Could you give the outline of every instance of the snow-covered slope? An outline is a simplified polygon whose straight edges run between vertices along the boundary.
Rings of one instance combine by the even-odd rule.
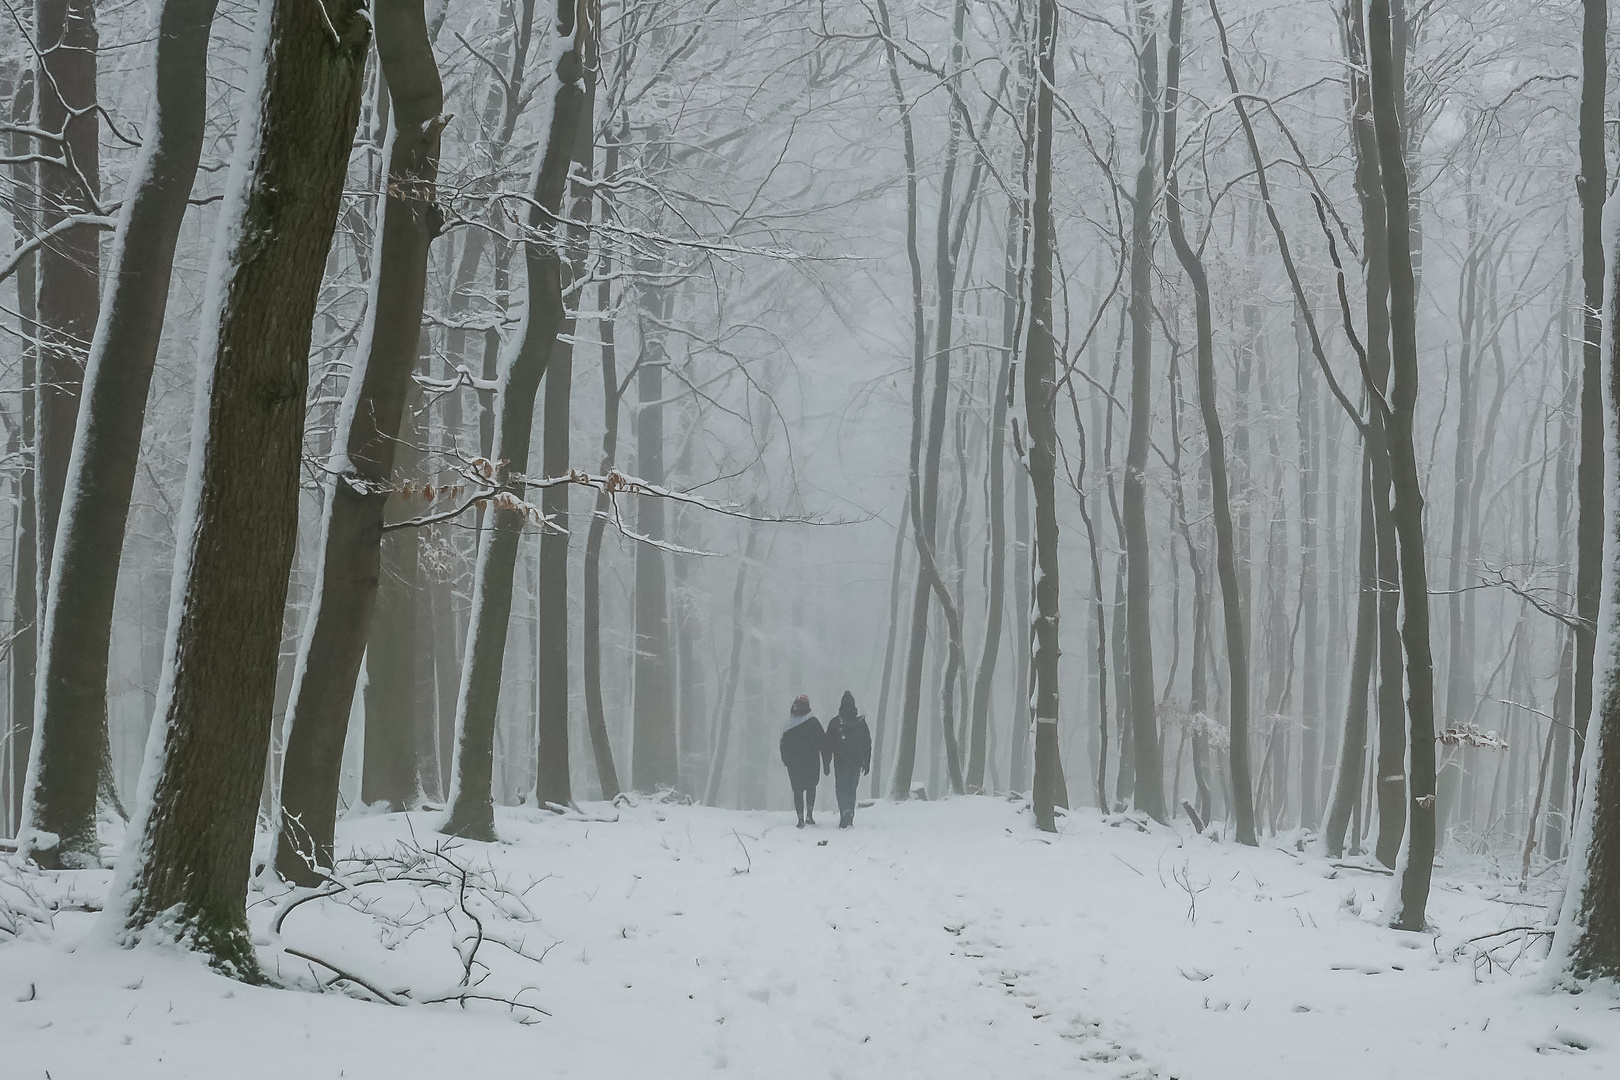
[[[821,1078],[1158,1076],[1187,1080],[1403,1077],[1517,1080],[1611,1074],[1620,1066],[1620,999],[1608,992],[1546,996],[1533,978],[1540,938],[1526,951],[1517,932],[1469,943],[1496,930],[1540,924],[1543,913],[1487,886],[1438,881],[1434,935],[1398,935],[1375,922],[1390,878],[1274,847],[1246,850],[1178,832],[1076,811],[1056,838],[1033,832],[1027,812],[1004,800],[979,798],[870,807],[851,830],[794,830],[789,814],[747,814],[665,804],[589,810],[614,822],[507,811],[500,825],[510,844],[453,848],[454,866],[483,867],[510,892],[468,903],[488,937],[472,966],[479,993],[524,1003],[514,1013],[492,1001],[395,1007],[345,996],[243,986],[211,974],[186,956],[102,946],[86,913],[60,913],[49,939],[0,945],[0,1076],[11,1078],[342,1077],[408,1078],[483,1075]],[[331,972],[279,950],[287,946],[329,963],[403,1002],[453,993],[463,973],[470,921],[437,915],[455,891],[395,885],[360,893],[382,920],[322,900],[290,910],[277,936],[268,932],[278,901],[255,894],[266,969],[305,991]],[[425,815],[351,818],[339,839],[361,852],[434,844]],[[72,886],[81,897],[105,888],[106,875],[79,874]]]

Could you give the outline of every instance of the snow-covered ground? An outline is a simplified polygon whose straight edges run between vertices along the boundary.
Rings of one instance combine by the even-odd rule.
[[[481,866],[509,892],[467,901],[478,923],[430,914],[460,903],[453,890],[395,884],[356,894],[379,918],[322,900],[287,910],[278,936],[269,931],[280,901],[255,893],[254,917],[267,969],[303,992],[237,985],[170,951],[112,949],[91,932],[92,914],[63,911],[48,938],[0,944],[0,1076],[7,1080],[187,1077],[408,1078],[480,1075],[691,1078],[726,1072],[745,1078],[1159,1077],[1186,1080],[1406,1077],[1523,1080],[1614,1074],[1620,1067],[1620,998],[1609,991],[1547,995],[1535,979],[1536,955],[1515,932],[1469,943],[1495,931],[1541,923],[1542,912],[1492,884],[1436,880],[1433,935],[1396,934],[1377,921],[1391,878],[1273,847],[1252,850],[1080,810],[1055,838],[1034,832],[1027,812],[1002,799],[975,798],[870,807],[851,830],[794,830],[790,814],[731,812],[664,804],[586,810],[614,822],[506,811],[502,846],[464,845],[421,862],[417,875],[442,879]],[[476,926],[489,937],[473,959],[475,992],[523,1003],[389,1004],[309,990],[332,973],[281,949],[321,958],[401,1002],[456,994]],[[425,814],[350,819],[339,837],[354,850],[379,852],[435,844]],[[105,889],[107,874],[79,874],[71,889],[82,899]]]

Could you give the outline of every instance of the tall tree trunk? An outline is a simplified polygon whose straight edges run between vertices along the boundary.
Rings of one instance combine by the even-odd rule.
[[[1028,444],[1024,455],[1035,503],[1034,603],[1031,618],[1033,688],[1030,699],[1035,735],[1032,805],[1037,829],[1056,832],[1055,807],[1062,798],[1062,774],[1057,731],[1059,699],[1058,660],[1059,577],[1058,530],[1055,500],[1056,414],[1056,353],[1053,329],[1051,166],[1052,162],[1054,60],[1057,47],[1057,0],[1038,0],[1035,174],[1032,214],[1033,247],[1031,264],[1030,323],[1025,370],[1025,401]]]
[[[33,857],[47,867],[100,865],[96,818],[101,746],[107,737],[107,679],[118,568],[129,514],[147,397],[163,326],[175,248],[201,152],[205,118],[206,50],[216,0],[167,0],[158,8],[146,137],[129,186],[113,248],[107,302],[92,339],[79,415],[81,434],[74,441],[58,528],[39,659],[38,724],[27,830],[57,837],[56,845],[36,845]],[[95,232],[82,229],[90,253],[95,251]],[[89,53],[92,98],[95,57]],[[87,135],[93,144],[96,124],[90,119]]]
[[[606,724],[601,675],[601,639],[600,562],[602,542],[613,497],[606,491],[599,489],[587,534],[583,565],[582,606],[582,671],[588,731],[602,799],[613,800],[621,792]],[[601,471],[604,475],[614,467],[616,458],[620,403],[623,391],[617,372],[615,331],[612,302],[611,252],[604,247],[600,254],[601,264],[596,303],[599,332],[604,402],[604,427]],[[610,179],[617,176],[620,139],[609,139],[604,156],[604,177]]]
[[[11,680],[9,720],[10,754],[6,812],[12,836],[20,830],[34,716],[38,640],[37,625],[38,604],[37,475],[32,451],[35,441],[37,406],[38,325],[37,320],[37,254],[30,253],[24,256],[15,273],[22,336],[19,440],[20,459],[17,474],[17,500],[12,569]],[[20,241],[35,234],[34,208],[26,197],[31,187],[31,166],[14,165],[13,231]],[[11,96],[12,122],[19,130],[31,125],[34,95],[32,71],[21,74]],[[29,138],[16,131],[9,138],[11,154],[25,158],[30,151]]]
[[[679,784],[674,657],[672,647],[665,552],[655,543],[638,543],[635,550],[635,660],[632,757],[632,785],[644,793]],[[658,486],[664,483],[663,373],[667,362],[662,325],[667,322],[670,298],[667,288],[646,283],[641,288],[641,353],[637,380],[639,404],[636,414],[636,470],[640,478]],[[666,509],[662,499],[640,498],[636,505],[636,527],[639,534],[656,542],[665,540]]]
[[[1390,0],[1371,0],[1368,8],[1370,73],[1374,120],[1386,207],[1392,341],[1392,371],[1388,433],[1394,502],[1392,517],[1399,544],[1402,611],[1401,638],[1405,653],[1409,727],[1408,823],[1396,869],[1400,882],[1387,911],[1391,926],[1408,930],[1423,930],[1436,841],[1434,700],[1427,575],[1424,547],[1423,500],[1414,442],[1418,372],[1415,281],[1412,272],[1409,195],[1397,101],[1403,90],[1394,78],[1390,31]]]
[[[734,712],[748,628],[743,609],[749,570],[756,556],[759,527],[757,501],[749,513],[755,519],[750,525],[745,549],[739,561],[733,594],[732,613],[732,635],[723,702],[720,706],[713,744],[714,748],[703,802],[710,806],[718,805],[720,785],[725,775],[725,767],[732,733]]]
[[[883,672],[873,730],[873,746],[870,769],[872,798],[878,797],[881,789],[882,757],[887,731],[887,717],[890,700],[897,639],[900,627],[900,599],[903,574],[904,542],[910,526],[909,491],[896,530],[895,546],[891,570],[891,587],[889,601],[889,615],[884,655]],[[706,800],[712,805],[713,799]]]
[[[1324,830],[1324,838],[1330,857],[1337,858],[1343,854],[1346,832],[1359,797],[1367,753],[1369,684],[1377,633],[1378,591],[1372,481],[1370,465],[1363,465],[1363,493],[1358,563],[1360,572],[1354,641],[1342,734],[1333,781],[1327,800],[1328,812]]]
[[[482,533],[473,595],[472,616],[457,706],[457,733],[449,813],[443,831],[471,839],[494,840],[492,773],[497,712],[519,545],[527,515],[522,476],[528,465],[535,399],[563,319],[561,241],[553,224],[559,217],[586,97],[585,84],[594,78],[594,68],[583,60],[597,27],[593,0],[558,0],[552,34],[567,44],[556,61],[551,124],[533,174],[532,201],[524,245],[528,296],[519,342],[500,365],[497,424],[492,434],[495,496],[491,501],[491,519]]]
[[[1029,786],[1031,753],[1030,741],[1031,725],[1029,710],[1034,640],[1021,624],[1029,618],[1033,577],[1033,548],[1031,540],[1030,480],[1025,470],[1019,469],[1013,476],[1016,562],[1014,580],[1014,601],[1018,624],[1015,628],[1017,667],[1015,682],[1015,698],[1011,712],[1009,790],[1024,792]]]
[[[1579,776],[1586,732],[1593,706],[1594,664],[1604,545],[1604,477],[1602,344],[1605,267],[1602,215],[1608,191],[1605,150],[1605,108],[1607,61],[1608,0],[1583,0],[1582,61],[1582,94],[1579,109],[1579,170],[1577,188],[1581,209],[1582,279],[1584,294],[1584,347],[1581,373],[1576,542],[1576,654],[1574,690],[1574,737],[1572,775]]]
[[[384,519],[393,483],[401,422],[418,354],[430,245],[443,220],[435,201],[443,102],[441,84],[420,0],[380,0],[375,15],[378,55],[391,106],[386,148],[387,174],[366,319],[334,436],[335,458],[329,463],[316,578],[319,584],[302,634],[286,721],[276,868],[289,881],[310,886],[321,880],[315,867],[330,867],[344,742],[378,589]],[[395,627],[401,635],[415,634],[412,628]],[[415,735],[393,735],[406,744]]]
[[[37,251],[38,368],[35,441],[38,562],[42,610],[48,611],[48,582],[79,409],[86,359],[83,342],[93,341],[98,320],[100,270],[99,231],[90,225],[67,228]],[[100,215],[99,116],[97,109],[97,63],[99,43],[93,0],[36,0],[34,33],[38,50],[37,127],[62,139],[42,142],[43,156],[53,160],[37,163],[38,227],[42,233],[59,227],[77,215]]]
[[[1301,318],[1296,320],[1296,338],[1298,342],[1298,422],[1300,445],[1299,506],[1301,567],[1300,625],[1301,634],[1300,683],[1300,826],[1314,830],[1319,827],[1321,813],[1317,788],[1322,737],[1322,719],[1319,711],[1322,657],[1320,645],[1318,559],[1318,487],[1320,480],[1319,416],[1312,356]]]
[[[325,257],[334,231],[359,107],[371,21],[359,3],[312,5],[266,0],[260,9],[261,39],[243,121],[216,244],[203,326],[190,472],[177,535],[180,539],[163,676],[140,804],[107,914],[126,943],[150,936],[186,943],[238,978],[257,979],[258,968],[245,917],[246,890],[271,720],[283,611],[295,549],[310,335]]]
[[[543,490],[540,507],[549,524],[540,537],[538,578],[537,741],[536,802],[538,806],[572,804],[569,739],[569,641],[568,564],[571,535],[568,530],[571,484],[559,484]],[[571,380],[577,318],[565,315],[559,340],[555,343],[545,376],[542,445],[542,470],[547,479],[562,476],[570,470]],[[571,184],[566,266],[562,284],[576,310],[582,306],[589,244],[588,230],[594,190],[577,180]],[[588,179],[594,172],[594,123],[595,81],[588,83],[572,154],[577,172]],[[592,42],[586,63],[593,64],[595,47]]]
[[[1245,594],[1237,572],[1236,548],[1224,436],[1216,400],[1211,314],[1208,279],[1199,255],[1189,244],[1183,223],[1178,178],[1173,159],[1166,155],[1166,213],[1171,243],[1194,290],[1196,331],[1198,400],[1207,438],[1218,579],[1221,587],[1229,677],[1229,762],[1233,791],[1232,812],[1240,844],[1256,845],[1249,746],[1250,699]],[[1184,0],[1173,0],[1170,16],[1166,71],[1165,145],[1173,145],[1180,97],[1179,74]]]
[[[1161,823],[1167,820],[1163,791],[1162,754],[1159,740],[1152,649],[1150,548],[1146,515],[1146,470],[1152,411],[1151,393],[1152,307],[1152,223],[1157,180],[1156,147],[1158,104],[1157,35],[1149,5],[1139,1],[1134,14],[1142,40],[1138,44],[1138,88],[1141,131],[1139,141],[1140,166],[1134,187],[1130,266],[1131,362],[1130,421],[1123,489],[1123,507],[1127,561],[1126,642],[1130,667],[1132,733],[1135,773],[1134,799],[1136,807]]]
[[[383,803],[393,812],[408,808],[420,795],[415,758],[418,709],[425,704],[418,697],[418,606],[428,600],[421,583],[420,558],[422,535],[419,529],[407,528],[384,533],[379,552],[378,576],[364,657],[364,723],[360,801],[368,805]],[[410,484],[421,468],[422,429],[418,419],[422,404],[421,389],[413,383],[408,386],[394,467]],[[409,518],[414,511],[409,498],[390,498],[386,516],[394,521]],[[424,333],[420,354],[425,357],[429,352]],[[341,743],[336,749],[339,763],[342,752]],[[376,33],[385,33],[379,21]],[[293,833],[290,821],[284,827]]]

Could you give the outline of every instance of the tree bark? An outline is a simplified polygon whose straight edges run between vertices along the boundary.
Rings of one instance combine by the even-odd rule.
[[[1399,545],[1402,611],[1401,639],[1404,648],[1409,726],[1408,823],[1396,869],[1400,883],[1387,912],[1392,927],[1414,931],[1423,930],[1436,841],[1434,696],[1421,479],[1415,454],[1414,433],[1418,378],[1416,331],[1416,293],[1411,254],[1409,191],[1396,103],[1403,90],[1394,78],[1390,28],[1390,0],[1371,0],[1368,8],[1370,76],[1374,123],[1386,207],[1392,349],[1389,437],[1393,506],[1392,517]]]
[[[275,867],[288,881],[307,886],[319,883],[318,867],[330,867],[344,742],[378,591],[384,519],[393,483],[401,422],[418,354],[430,246],[443,220],[435,201],[443,102],[440,80],[420,0],[380,0],[375,15],[378,56],[392,106],[385,150],[388,164],[366,319],[333,440],[335,452],[328,466],[316,579],[319,583],[301,639],[287,714]],[[414,635],[413,625],[388,631]]]
[[[1062,775],[1057,733],[1059,697],[1058,664],[1059,573],[1058,526],[1055,501],[1056,415],[1056,362],[1053,320],[1051,169],[1052,160],[1054,59],[1057,47],[1057,6],[1055,0],[1038,0],[1035,176],[1032,212],[1033,247],[1031,264],[1030,323],[1025,369],[1025,399],[1028,445],[1024,454],[1035,502],[1034,600],[1031,623],[1033,685],[1031,699],[1035,736],[1032,805],[1037,829],[1056,832],[1055,808],[1061,799]]]
[[[113,247],[106,307],[95,328],[85,372],[78,436],[73,442],[53,559],[39,660],[38,728],[31,752],[36,757],[26,829],[59,838],[54,845],[36,845],[33,858],[49,868],[99,866],[96,817],[102,745],[107,738],[107,686],[114,600],[148,393],[164,320],[175,248],[201,152],[205,119],[206,49],[216,0],[167,0],[158,9],[146,138],[129,185]],[[84,229],[90,252],[95,251],[95,231]],[[92,97],[94,53],[90,53]]]
[[[1367,751],[1369,686],[1377,631],[1378,591],[1372,481],[1370,465],[1363,465],[1363,492],[1358,563],[1360,572],[1354,640],[1342,735],[1333,782],[1327,800],[1328,812],[1323,834],[1329,855],[1337,859],[1343,854],[1347,829],[1360,792]]]
[[[563,320],[561,240],[553,224],[559,217],[586,97],[585,84],[594,78],[594,70],[583,62],[586,41],[597,31],[593,0],[558,0],[552,34],[569,43],[556,62],[551,121],[534,174],[525,250],[528,301],[518,344],[500,364],[497,421],[493,433],[491,518],[482,533],[473,593],[472,618],[457,705],[457,728],[450,811],[442,831],[471,839],[494,840],[492,773],[497,709],[521,532],[527,517],[522,472],[528,464],[535,400]]]
[[[560,484],[543,490],[540,508],[550,524],[540,537],[538,579],[537,740],[536,805],[568,805],[573,801],[570,770],[569,725],[569,641],[568,564],[571,535],[568,531],[571,484]],[[562,476],[570,470],[571,380],[577,318],[566,315],[545,374],[542,445],[542,471],[547,478]],[[582,304],[589,244],[588,229],[593,199],[592,188],[576,181],[572,184],[564,287],[577,310]],[[594,172],[594,120],[595,82],[587,86],[583,108],[575,131],[574,167],[587,179]],[[594,43],[585,62],[594,66]]]
[[[1132,200],[1133,213],[1130,264],[1131,363],[1130,419],[1123,487],[1123,510],[1126,551],[1126,642],[1130,672],[1135,806],[1157,821],[1166,822],[1152,647],[1150,549],[1146,516],[1146,470],[1152,411],[1152,228],[1157,172],[1155,146],[1158,86],[1157,34],[1148,4],[1138,2],[1135,15],[1142,39],[1138,44],[1138,86],[1141,128],[1139,142],[1140,164]]]
[[[1579,172],[1576,185],[1581,209],[1582,278],[1584,293],[1584,343],[1580,397],[1580,439],[1577,469],[1576,611],[1577,617],[1574,692],[1574,736],[1571,775],[1579,777],[1587,727],[1593,706],[1594,664],[1604,550],[1604,478],[1602,345],[1605,268],[1602,215],[1608,191],[1605,151],[1605,107],[1607,60],[1607,0],[1583,0],[1582,59],[1582,92],[1579,110]]]
[[[1197,354],[1198,399],[1207,439],[1216,548],[1217,576],[1221,587],[1229,676],[1229,764],[1233,789],[1232,811],[1240,844],[1255,845],[1252,777],[1249,758],[1249,727],[1250,711],[1245,594],[1238,579],[1231,499],[1223,431],[1216,400],[1211,315],[1208,281],[1200,256],[1190,245],[1184,230],[1176,164],[1166,156],[1166,200],[1168,229],[1172,245],[1194,289]],[[1166,146],[1172,145],[1179,106],[1179,74],[1184,0],[1172,0],[1166,68]]]
[[[257,979],[259,972],[245,917],[246,890],[271,720],[283,610],[295,550],[309,345],[323,263],[332,239],[359,108],[371,20],[359,3],[328,3],[325,7],[266,0],[260,10],[262,43],[253,78],[218,234],[205,313],[190,472],[178,532],[180,544],[152,757],[142,779],[141,813],[131,828],[114,895],[121,900],[107,912],[127,944],[151,935],[186,944],[238,978]]]

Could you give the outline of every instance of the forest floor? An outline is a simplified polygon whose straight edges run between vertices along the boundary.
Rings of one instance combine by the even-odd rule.
[[[347,863],[348,903],[253,894],[255,928],[266,969],[290,990],[234,983],[167,949],[118,950],[102,943],[91,914],[69,910],[0,949],[0,1074],[11,1080],[295,1077],[436,1078],[463,1076],[819,1078],[1079,1077],[1279,1080],[1387,1077],[1527,1080],[1613,1074],[1620,1068],[1620,994],[1546,994],[1536,979],[1540,939],[1502,929],[1540,925],[1543,911],[1476,869],[1438,872],[1427,935],[1392,932],[1378,918],[1391,878],[1271,844],[1252,850],[1089,810],[1068,815],[1058,836],[1035,833],[1027,809],[998,798],[872,806],[845,832],[826,809],[820,827],[796,831],[789,813],[741,813],[653,802],[563,816],[503,810],[500,845],[439,845],[424,814],[350,818],[339,837],[353,852],[391,855]],[[82,872],[35,879],[30,885],[45,902],[95,907],[111,875]],[[285,949],[315,957],[374,987],[369,993]],[[480,999],[445,1004],[469,969]],[[363,884],[402,873],[425,881]],[[358,999],[386,994],[404,1008]]]

